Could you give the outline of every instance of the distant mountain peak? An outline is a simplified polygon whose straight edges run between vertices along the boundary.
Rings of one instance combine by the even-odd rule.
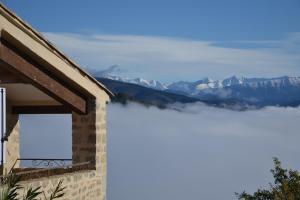
[[[221,80],[214,80],[208,77],[192,82],[186,81],[181,81],[165,84],[155,80],[148,80],[141,78],[126,78],[112,75],[120,70],[116,64],[107,69],[100,71],[90,71],[94,76],[100,78],[104,78],[121,82],[134,84],[157,90],[170,92],[178,94],[183,94],[194,98],[207,99],[209,100],[214,99],[239,99],[247,102],[264,101],[269,98],[270,99],[275,98],[279,99],[285,97],[281,94],[288,94],[291,96],[286,98],[293,98],[294,102],[300,100],[299,94],[291,94],[295,91],[294,93],[300,93],[300,77],[294,77],[284,76],[273,78],[254,78],[238,77],[234,75],[228,78]]]
[[[244,79],[241,79],[234,75],[234,76],[227,78],[222,81],[222,85],[223,87],[228,86],[234,85],[241,84],[243,83]]]
[[[95,77],[109,77],[118,72],[120,72],[120,67],[117,65],[113,65],[107,68],[102,70],[88,69],[86,70],[88,71]]]
[[[109,76],[109,78],[97,78],[121,98],[136,100],[141,102],[148,103],[165,107],[170,103],[179,102],[184,103],[188,102],[201,101],[213,105],[235,107],[235,105],[241,106],[247,108],[249,105],[258,108],[265,106],[296,106],[300,105],[300,77],[289,77],[285,76],[276,78],[237,78],[236,76],[221,80],[211,81],[213,80],[203,79],[193,82],[181,81],[166,85],[154,80],[147,80],[139,78],[132,79]]]
[[[209,83],[214,82],[214,80],[208,77],[206,77],[201,80],[204,82]]]

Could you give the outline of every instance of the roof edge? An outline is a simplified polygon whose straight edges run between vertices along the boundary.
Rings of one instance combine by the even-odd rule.
[[[0,9],[4,10],[7,14],[21,24],[25,29],[29,30],[29,34],[30,33],[37,38],[39,43],[47,48],[53,53],[60,58],[69,65],[70,65],[75,68],[84,76],[85,76],[95,83],[98,86],[106,92],[110,97],[114,97],[115,96],[113,92],[112,92],[102,84],[98,81],[85,70],[81,68],[81,67],[68,57],[62,52],[52,43],[48,40],[40,33],[34,29],[34,28],[19,17],[2,3],[0,3]],[[3,16],[6,17],[8,16]]]

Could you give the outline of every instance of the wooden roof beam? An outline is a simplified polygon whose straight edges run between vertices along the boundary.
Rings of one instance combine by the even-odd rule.
[[[65,106],[59,106],[54,105],[48,106],[31,106],[25,105],[27,106],[13,106],[12,109],[12,113],[15,114],[69,114],[73,112],[67,107]]]
[[[0,84],[5,84],[20,83],[24,83],[26,82],[22,80],[14,74],[10,72],[7,70],[6,70],[0,66]]]
[[[86,109],[87,105],[86,100],[81,96],[77,94],[61,83],[52,76],[48,74],[41,70],[41,66],[37,66],[34,62],[29,62],[30,58],[27,57],[18,52],[15,48],[6,41],[1,38],[0,51],[0,66],[22,78],[28,80],[28,82],[38,88],[45,93],[51,97],[64,105],[69,106],[73,110],[77,112],[82,114],[86,113]]]

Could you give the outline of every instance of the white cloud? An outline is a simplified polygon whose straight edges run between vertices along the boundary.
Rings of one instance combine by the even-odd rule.
[[[102,34],[94,35],[90,35],[63,33],[45,33],[46,37],[63,49],[80,64],[87,68],[102,69],[112,65],[120,65],[123,69],[124,75],[135,77],[141,77],[162,80],[177,80],[198,79],[207,76],[215,78],[223,78],[234,74],[248,76],[279,76],[284,75],[299,76],[300,66],[299,67],[300,58],[300,40],[299,33],[291,34],[281,40],[275,41],[233,41],[228,43],[253,43],[260,45],[252,48],[224,47],[220,46],[218,41],[205,41],[166,37],[143,36],[129,35],[106,35]]]

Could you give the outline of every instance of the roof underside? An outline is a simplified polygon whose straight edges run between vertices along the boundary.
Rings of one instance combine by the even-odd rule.
[[[6,88],[6,96],[8,101],[11,105],[20,106],[28,106],[41,105],[47,106],[54,105],[63,105],[57,101],[37,88],[30,84],[18,83],[13,83],[11,84],[0,84],[1,89],[2,88]]]

